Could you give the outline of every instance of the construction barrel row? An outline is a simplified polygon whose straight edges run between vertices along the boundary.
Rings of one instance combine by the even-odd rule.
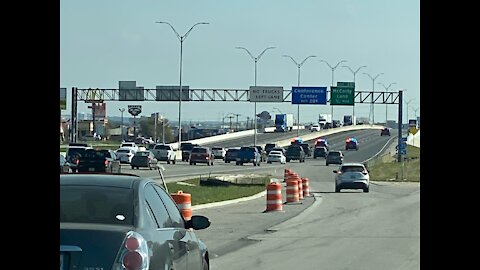
[[[308,178],[299,177],[299,175],[291,170],[286,168],[284,171],[284,182],[286,182],[286,203],[297,203],[302,200],[306,197],[310,196]],[[281,192],[282,185],[276,182],[271,182],[267,187],[267,212],[272,211],[282,211],[283,209],[282,193]]]

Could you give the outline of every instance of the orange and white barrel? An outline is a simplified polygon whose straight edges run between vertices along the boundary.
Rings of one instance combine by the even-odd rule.
[[[286,201],[287,203],[294,202],[299,202],[298,187],[298,181],[294,180],[287,180],[286,183],[287,184],[286,189]]]
[[[267,185],[267,194],[266,211],[281,211],[283,210],[282,197],[282,191],[281,193],[282,185],[280,184],[275,182],[271,182],[271,183]]]
[[[305,197],[310,196],[309,187],[309,178],[303,178],[302,176],[301,180],[302,178],[303,188],[303,196]]]
[[[298,177],[297,178],[298,190],[299,196],[299,200],[303,200],[304,199],[303,192],[303,183],[302,178]]]
[[[192,216],[191,196],[192,195],[188,193],[184,193],[181,190],[176,193],[172,194],[170,194],[176,203],[185,220],[190,220]]]

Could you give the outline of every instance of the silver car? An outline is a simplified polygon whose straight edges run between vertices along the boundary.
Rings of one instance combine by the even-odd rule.
[[[343,189],[363,189],[363,192],[369,192],[369,172],[366,168],[362,163],[345,163],[340,166],[338,170],[332,170],[336,174],[335,179],[335,192],[339,192]]]

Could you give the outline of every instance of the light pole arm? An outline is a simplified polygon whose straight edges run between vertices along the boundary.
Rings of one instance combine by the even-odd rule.
[[[273,49],[277,47],[268,47],[264,49],[256,59],[259,60],[261,57],[265,52],[266,51],[269,49]]]
[[[346,60],[342,60],[336,64],[333,68],[334,69],[336,69],[339,65],[340,64],[344,62],[348,62]]]
[[[326,61],[322,59],[318,61],[326,63],[333,71],[333,67]]]
[[[206,22],[199,22],[195,24],[186,32],[186,34],[181,38],[185,39],[192,30],[196,25],[205,24],[210,24]]]
[[[282,55],[283,57],[287,57],[291,59],[298,68],[300,66],[291,56],[287,55]]]
[[[182,42],[182,38],[179,34],[171,24],[167,22],[159,21],[161,22],[157,22],[155,23],[165,24],[169,25],[176,35],[180,42],[181,40]]]
[[[253,60],[256,60],[254,56],[251,54],[249,50],[243,47],[234,47],[237,49],[242,49],[246,51],[250,56]]]
[[[314,55],[313,55],[306,57],[299,65],[300,67],[305,63],[307,59],[315,57],[318,57]]]

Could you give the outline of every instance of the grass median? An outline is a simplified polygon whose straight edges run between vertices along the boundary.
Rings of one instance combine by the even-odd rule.
[[[270,176],[259,176],[257,177],[241,178],[249,180],[240,184],[232,182],[220,185],[205,185],[205,178],[203,181],[199,178],[173,183],[167,183],[168,190],[170,194],[176,193],[180,190],[191,195],[191,201],[192,205],[196,205],[217,202],[252,196],[266,190],[266,186],[270,181]]]
[[[389,157],[381,163],[376,164],[370,168],[370,179],[374,181],[399,181],[420,182],[420,148],[408,145],[406,159],[402,162],[397,162],[394,157]]]

